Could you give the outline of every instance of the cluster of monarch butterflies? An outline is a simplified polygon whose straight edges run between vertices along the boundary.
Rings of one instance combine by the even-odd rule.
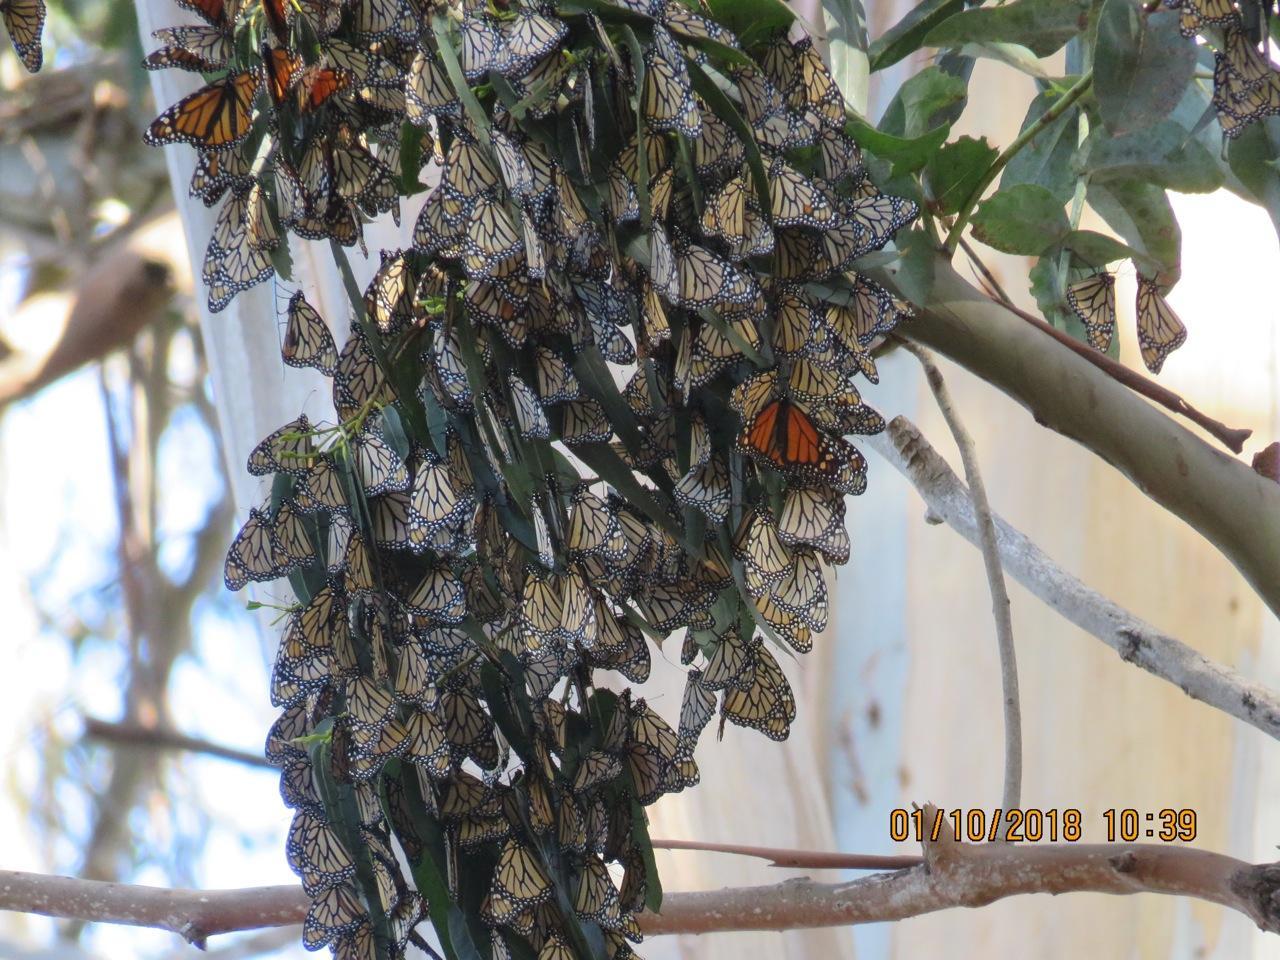
[[[1268,116],[1280,114],[1280,75],[1265,51],[1270,44],[1269,23],[1271,2],[1224,0],[1163,0],[1166,7],[1179,10],[1181,32],[1187,37],[1201,36],[1216,49],[1212,101],[1224,134],[1231,139],[1237,137],[1251,124]]]
[[[0,15],[15,51],[26,69],[32,73],[39,72],[43,62],[42,33],[46,17],[45,0],[0,0]]]
[[[1143,362],[1152,373],[1158,374],[1169,355],[1186,341],[1187,328],[1167,302],[1157,280],[1139,274],[1137,280],[1136,312],[1138,341]],[[1104,354],[1110,349],[1116,326],[1115,279],[1113,274],[1104,271],[1090,274],[1070,285],[1065,294],[1071,309],[1083,324],[1088,344]]]
[[[287,852],[312,901],[303,939],[344,959],[399,956],[428,917],[448,954],[463,936],[489,957],[627,958],[640,932],[634,915],[660,897],[643,807],[697,782],[694,746],[714,717],[784,740],[797,713],[779,658],[808,650],[829,619],[824,566],[849,560],[844,497],[866,488],[866,462],[845,436],[882,430],[884,420],[862,401],[853,378],[878,379],[872,349],[910,310],[852,267],[916,216],[915,204],[876,190],[847,131],[843,98],[810,40],[776,36],[745,52],[730,32],[676,0],[626,0],[557,9],[553,4],[419,6],[417,0],[299,0],[277,18],[266,0],[234,12],[212,0],[190,0],[214,49],[196,53],[194,36],[166,30],[156,66],[225,56],[226,75],[162,114],[149,131],[153,142],[192,141],[202,153],[197,185],[207,200],[231,190],[211,244],[210,295],[216,306],[259,278],[284,227],[307,237],[333,226],[397,207],[402,134],[431,143],[440,178],[421,204],[410,249],[385,251],[341,346],[301,290],[287,302],[282,357],[331,376],[335,425],[297,419],[264,438],[248,459],[251,474],[273,478],[269,497],[234,538],[224,572],[229,589],[287,576],[298,601],[288,606],[270,695],[283,712],[267,739],[286,803],[296,811]],[[596,670],[644,684],[656,644],[679,630],[687,684],[673,724],[637,695],[596,686]],[[302,40],[297,67],[254,112],[285,38]],[[352,67],[358,54],[387,82],[375,84]],[[305,76],[336,72],[323,98]]]

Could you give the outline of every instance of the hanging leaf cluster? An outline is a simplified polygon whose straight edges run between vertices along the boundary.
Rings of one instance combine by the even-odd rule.
[[[661,901],[643,807],[698,782],[694,746],[713,716],[785,740],[797,711],[778,650],[807,651],[829,618],[824,566],[849,560],[844,497],[866,488],[866,461],[845,436],[882,430],[884,420],[861,400],[854,378],[878,378],[871,348],[910,310],[851,266],[915,218],[915,203],[880,193],[867,177],[840,92],[809,38],[788,39],[789,16],[768,4],[748,49],[724,26],[676,1],[420,5],[414,0],[254,2],[234,11],[219,0],[183,0],[204,24],[162,31],[147,64],[221,72],[150,125],[151,143],[191,142],[201,155],[191,191],[220,210],[203,271],[214,310],[284,266],[285,232],[331,240],[356,312],[342,347],[300,290],[289,301],[283,359],[331,376],[337,423],[318,426],[301,417],[271,434],[250,455],[249,472],[273,478],[270,499],[252,512],[226,557],[227,587],[288,576],[298,602],[281,609],[284,627],[270,693],[283,712],[267,743],[294,819],[287,853],[312,901],[303,940],[343,957],[399,956],[426,917],[449,956],[627,957],[639,936],[636,913]],[[397,208],[433,157],[440,177],[420,202],[411,249],[382,251],[380,269],[361,295],[340,248],[360,242],[365,219]],[[679,717],[664,719],[635,692],[601,687],[601,670],[643,685],[656,644],[678,631],[688,677]]]

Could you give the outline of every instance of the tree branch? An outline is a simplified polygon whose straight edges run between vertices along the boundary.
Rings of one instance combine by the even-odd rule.
[[[84,723],[84,736],[89,739],[95,739],[117,744],[186,751],[216,757],[250,766],[275,769],[263,756],[210,742],[202,739],[185,735],[176,731],[146,726],[139,723],[116,723],[86,716]]]
[[[951,837],[925,844],[924,862],[918,866],[838,884],[821,884],[801,879],[760,887],[666,895],[659,914],[641,914],[638,921],[645,934],[685,934],[737,930],[779,930],[897,920],[955,907],[979,907],[1010,896],[1035,893],[1098,892],[1114,894],[1155,893],[1194,897],[1227,906],[1249,917],[1264,931],[1280,932],[1276,895],[1280,888],[1280,864],[1253,865],[1221,854],[1179,846],[1116,844],[1017,845],[956,843]],[[212,891],[172,890],[0,870],[0,909],[94,922],[108,922],[169,930],[198,945],[220,933],[300,923],[310,903],[298,885]],[[925,820],[933,821],[934,807],[925,807]]]
[[[1145,622],[1066,572],[1025,535],[997,516],[993,516],[1002,564],[1012,577],[1070,622],[1097,637],[1117,652],[1123,659],[1176,686],[1191,696],[1280,740],[1280,695],[1209,659],[1190,646]],[[978,523],[966,486],[909,420],[896,416],[882,434],[861,439],[893,465],[914,486],[929,508],[972,544],[979,545]]]
[[[650,841],[654,849],[687,850],[724,853],[768,860],[770,866],[806,869],[851,869],[894,870],[912,867],[924,862],[920,856],[871,855],[802,850],[686,840],[654,839]]]
[[[969,492],[979,531],[979,541],[992,604],[1001,669],[1005,751],[1002,805],[1003,809],[1015,809],[1021,806],[1022,756],[1021,720],[1016,656],[1009,599],[1000,558],[992,512],[979,466],[974,442],[959,416],[940,371],[928,350],[906,341],[906,347],[920,362],[934,397],[958,447],[969,487]]]
[[[962,280],[944,259],[937,258],[930,306],[899,332],[951,358],[1024,405],[1039,423],[1077,441],[1121,471],[1152,499],[1196,529],[1233,562],[1273,612],[1280,615],[1280,485],[1258,475],[1245,464],[1218,451],[1071,350],[1055,342]]]

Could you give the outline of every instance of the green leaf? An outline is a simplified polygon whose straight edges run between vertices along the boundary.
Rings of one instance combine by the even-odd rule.
[[[936,115],[957,103],[963,102],[967,95],[967,84],[961,79],[946,73],[937,67],[932,66],[923,70],[902,84],[887,108],[879,127],[883,132],[909,139],[916,139],[942,124],[933,122]]]
[[[922,228],[899,234],[895,241],[900,246],[902,254],[897,271],[894,275],[894,283],[903,297],[913,304],[924,304],[929,302],[933,284],[935,265],[938,253],[932,240]]]
[[[1094,269],[1100,269],[1110,263],[1126,259],[1136,259],[1146,262],[1145,256],[1131,247],[1107,235],[1088,230],[1074,230],[1063,239],[1059,247],[1071,251],[1077,260]]]
[[[1280,121],[1268,119],[1262,122],[1250,125],[1241,135],[1228,143],[1227,158],[1231,170],[1239,182],[1239,188],[1232,187],[1240,195],[1264,208],[1268,213],[1278,233],[1280,233],[1280,178],[1276,171],[1277,159],[1280,155]]]
[[[1062,240],[1071,230],[1062,201],[1046,188],[1032,184],[1021,184],[999,191],[981,204],[975,213],[972,222],[973,236],[990,247],[1011,254],[1038,255]]]
[[[744,49],[769,39],[773,34],[787,30],[798,15],[782,0],[710,0],[708,7],[713,19],[733,32]]]
[[[879,158],[893,162],[893,174],[897,176],[922,168],[945,141],[950,131],[950,124],[945,124],[915,139],[908,139],[881,132],[862,118],[854,118],[849,121],[849,131],[860,147]]]
[[[969,10],[947,19],[929,32],[924,41],[925,46],[957,46],[971,42],[992,42],[1015,43],[1027,47],[1038,56],[1045,57],[1055,52],[1083,30],[1086,24],[1089,4],[1086,0],[1015,0],[1002,6]]]
[[[847,102],[860,109],[865,109],[867,99],[869,67],[865,11],[861,0],[823,0],[824,21],[827,28],[829,65],[834,79]]]
[[[1115,135],[1144,129],[1167,117],[1179,103],[1195,69],[1196,53],[1194,42],[1179,35],[1177,11],[1163,11],[1146,15],[1128,0],[1105,0],[1098,19],[1094,72],[1094,90],[1103,123]]]
[[[956,213],[977,186],[998,155],[998,151],[983,138],[978,140],[968,137],[962,137],[956,141],[947,144],[930,159],[925,170],[926,183],[936,211],[942,215],[951,215]]]
[[[1053,256],[1043,256],[1038,259],[1029,272],[1030,290],[1042,315],[1054,326],[1062,327],[1065,292],[1062,288],[1060,275],[1055,262],[1057,258]]]
[[[965,0],[925,0],[918,4],[896,24],[870,45],[871,72],[886,69],[913,53],[923,45],[926,36],[941,23],[964,10]]]
[[[1076,151],[1079,126],[1079,109],[1070,109],[1057,118],[1013,156],[1003,172],[1000,181],[1002,189],[1019,184],[1034,184],[1045,187],[1065,204],[1073,197],[1076,178],[1071,165],[1072,158]],[[1032,102],[1020,130],[1024,132],[1034,123],[1061,97],[1061,93],[1041,92]]]
[[[1088,203],[1125,242],[1153,262],[1168,279],[1176,279],[1180,274],[1181,232],[1166,193],[1162,187],[1140,181],[1118,180],[1107,184],[1090,184],[1087,191]]]
[[[1091,182],[1104,183],[1119,179],[1141,180],[1186,193],[1210,192],[1222,186],[1225,178],[1216,158],[1180,125],[1170,120],[1164,120],[1138,133],[1114,136],[1101,129],[1093,131],[1082,149],[1083,172],[1089,175]]]

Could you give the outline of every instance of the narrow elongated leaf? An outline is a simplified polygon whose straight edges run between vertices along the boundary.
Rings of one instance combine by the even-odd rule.
[[[918,4],[895,25],[871,44],[869,49],[872,72],[886,69],[913,53],[923,45],[925,38],[935,27],[964,10],[965,0],[925,0]]]
[[[992,42],[1015,43],[1027,47],[1038,56],[1044,57],[1054,53],[1086,27],[1089,4],[1086,0],[1016,0],[1003,5],[969,10],[947,19],[929,32],[923,44],[929,46],[956,46],[971,42]]]

